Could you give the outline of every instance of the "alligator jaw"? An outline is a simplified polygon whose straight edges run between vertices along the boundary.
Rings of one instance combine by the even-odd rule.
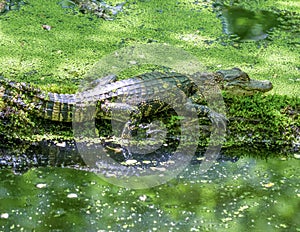
[[[268,92],[268,91],[272,90],[273,86],[271,82],[267,80],[260,81],[256,80],[253,80],[251,79],[249,84],[245,86],[244,87],[245,90],[254,91],[264,92]]]
[[[257,93],[264,93],[269,91],[272,90],[273,86],[271,82],[267,80],[261,81],[253,80],[251,79],[248,83],[242,82],[240,82],[226,83],[223,88],[224,88],[225,92],[230,95],[235,95],[239,96],[243,95],[246,96],[253,95]]]

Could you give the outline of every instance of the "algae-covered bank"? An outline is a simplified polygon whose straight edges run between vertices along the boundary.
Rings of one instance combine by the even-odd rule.
[[[120,49],[137,44],[165,44],[183,49],[197,58],[202,65],[200,72],[239,67],[253,79],[270,81],[273,85],[273,90],[262,96],[239,97],[235,98],[223,96],[225,100],[227,113],[229,120],[227,145],[249,143],[265,141],[272,146],[285,144],[290,147],[282,150],[295,150],[294,144],[299,142],[299,93],[300,89],[299,74],[300,65],[299,58],[299,4],[295,1],[286,2],[278,1],[216,1],[212,2],[198,1],[133,1],[121,2],[115,1],[108,4],[103,2],[93,3],[89,1],[7,1],[0,19],[1,38],[0,75],[12,81],[24,82],[42,90],[60,93],[75,93],[81,82],[98,61],[102,58]],[[72,139],[72,131],[68,126],[41,121],[25,109],[0,101],[2,111],[1,136],[9,139],[16,138],[28,140],[61,138]],[[120,78],[128,78],[134,75],[155,70],[160,67],[141,65],[131,65],[131,67],[119,74]],[[101,11],[108,17],[98,16]]]
[[[260,1],[218,0],[212,1],[178,0],[112,0],[108,2],[87,0],[0,0],[0,221],[0,231],[300,231],[299,217],[300,199],[299,177],[300,147],[300,6],[299,1],[264,0]],[[118,121],[103,118],[81,125],[45,119],[37,112],[36,99],[57,99],[64,95],[53,94],[74,94],[95,68],[95,64],[112,54],[117,56],[126,48],[148,45],[159,48],[154,52],[169,61],[175,61],[192,56],[201,64],[199,72],[211,73],[236,67],[248,74],[250,78],[266,85],[268,90],[247,96],[243,96],[216,91],[224,102],[219,109],[207,99],[197,99],[197,105],[205,104],[215,111],[207,117],[202,117],[190,122],[188,130],[182,130],[180,122],[185,119],[169,108],[155,116],[136,122],[135,127],[126,127],[118,134]],[[156,63],[140,64],[135,60],[123,61],[129,63],[116,76],[106,76],[105,87],[115,78],[122,80],[153,71],[172,72],[173,67],[155,58]],[[95,147],[104,154],[97,162],[98,171],[89,162],[95,162],[94,157],[87,157],[84,152],[95,145],[94,140],[86,141],[84,135],[93,137],[95,132],[101,142]],[[213,142],[221,142],[222,146],[215,146],[210,137],[215,132],[211,124],[225,120],[220,111],[226,114],[226,131]],[[236,87],[248,78],[244,74],[238,79],[230,79]],[[74,136],[81,126],[85,128],[78,142]],[[46,106],[57,111],[67,109],[51,103]],[[198,120],[200,125],[199,136],[185,131],[196,131]],[[139,147],[141,141],[151,141],[144,149]],[[140,140],[127,141],[127,136],[137,136]],[[209,151],[218,151],[218,157],[208,156]],[[158,90],[170,86],[157,82]],[[87,89],[100,83],[93,79]],[[185,152],[194,152],[194,157],[186,158]],[[154,108],[165,109],[158,102]],[[163,46],[172,49],[161,52]],[[116,161],[112,166],[108,157]],[[113,94],[117,91],[112,88],[109,93]],[[133,175],[131,179],[126,179],[126,175]],[[93,125],[93,130],[85,130]],[[148,172],[155,175],[144,176]],[[162,135],[168,139],[162,140]]]

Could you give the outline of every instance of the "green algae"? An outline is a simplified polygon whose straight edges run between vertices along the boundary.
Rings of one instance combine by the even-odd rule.
[[[284,41],[287,33],[283,31],[282,38],[278,34],[276,40],[241,44],[222,38],[222,25],[210,6],[204,2],[196,4],[191,1],[178,2],[174,1],[162,2],[144,1],[134,2],[128,1],[124,7],[124,12],[119,14],[115,21],[105,21],[89,15],[76,14],[60,7],[56,1],[44,1],[38,0],[24,6],[18,11],[12,11],[0,17],[0,26],[1,46],[4,48],[0,57],[1,65],[0,73],[11,79],[33,83],[44,89],[60,92],[75,92],[79,82],[87,72],[101,57],[114,51],[121,47],[138,43],[159,42],[181,47],[197,56],[202,63],[210,69],[226,68],[236,66],[242,68],[255,78],[275,81],[275,93],[291,94],[290,87],[295,85],[299,88],[299,81],[297,83],[299,58],[296,51],[298,45],[294,48]],[[263,4],[262,9],[269,8],[273,9],[265,2],[260,2],[256,4]],[[44,24],[52,26],[50,31],[41,29]],[[289,7],[293,10],[297,10],[297,7]],[[224,43],[229,45],[224,47]]]

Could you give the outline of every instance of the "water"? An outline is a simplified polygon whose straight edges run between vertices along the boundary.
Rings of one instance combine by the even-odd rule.
[[[229,6],[221,4],[222,5],[215,4],[214,9],[220,19],[222,23],[223,28],[223,32],[228,35],[233,39],[237,41],[258,41],[267,39],[271,41],[275,39],[282,38],[290,44],[296,45],[299,44],[300,32],[299,27],[300,19],[300,15],[295,12],[283,11],[275,10],[271,11],[261,10],[255,10],[251,11],[240,6]]]
[[[283,160],[279,159],[263,160],[248,158],[244,158],[234,163],[228,161],[217,163],[204,175],[199,175],[199,165],[191,165],[179,176],[166,184],[148,189],[140,190],[134,190],[117,187],[105,182],[93,173],[67,168],[58,168],[50,167],[34,168],[21,175],[16,175],[8,170],[0,170],[0,231],[7,231],[149,231],[300,231],[299,219],[300,213],[300,184],[299,159],[292,159]]]
[[[221,18],[223,25],[223,29],[226,34],[238,36],[241,41],[252,40],[260,40],[264,39],[268,37],[268,32],[274,28],[279,26],[280,22],[278,19],[278,15],[272,12],[266,11],[251,11],[244,9],[240,7],[224,7],[221,11]]]

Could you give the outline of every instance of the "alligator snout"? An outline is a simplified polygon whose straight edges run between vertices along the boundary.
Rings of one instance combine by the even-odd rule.
[[[273,86],[271,82],[267,80],[263,80],[265,81],[261,81],[260,84],[259,88],[258,89],[264,92],[265,92],[269,91],[273,89]]]

